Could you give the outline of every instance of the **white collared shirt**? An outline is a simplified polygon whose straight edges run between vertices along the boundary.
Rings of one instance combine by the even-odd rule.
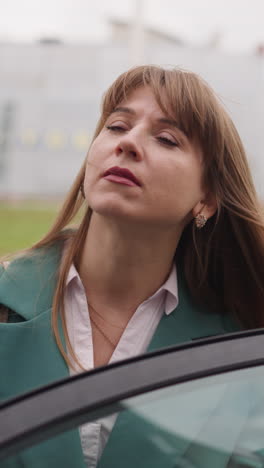
[[[139,306],[128,323],[110,359],[110,363],[137,355],[145,352],[151,340],[163,314],[169,314],[178,306],[178,293],[176,267],[174,265],[168,278],[164,284],[150,297],[141,304]],[[70,342],[78,359],[85,369],[94,369],[94,364],[92,331],[88,308],[87,299],[84,288],[76,269],[73,264],[70,268],[66,283],[65,296],[65,308],[66,320]],[[91,423],[88,423],[80,427],[80,434],[82,447],[85,461],[90,468],[95,468],[105,446],[116,419],[117,415],[114,414]],[[72,375],[77,372],[70,368],[70,374]]]

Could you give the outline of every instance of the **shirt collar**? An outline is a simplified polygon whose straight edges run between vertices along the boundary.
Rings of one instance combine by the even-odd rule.
[[[66,287],[75,280],[80,281],[81,281],[80,277],[76,269],[74,264],[72,263],[69,270],[66,280]]]
[[[179,302],[178,295],[178,286],[176,266],[174,262],[169,275],[167,279],[159,289],[149,298],[145,302],[146,302],[155,297],[165,294],[165,314],[168,315],[176,308]],[[73,263],[69,270],[69,272],[66,281],[66,287],[68,287],[72,282],[76,281],[81,287],[82,283],[80,277]]]
[[[168,315],[177,307],[179,302],[178,293],[178,287],[177,272],[175,263],[173,263],[173,266],[171,270],[170,274],[168,278],[164,284],[163,287],[167,292],[166,298],[165,301],[165,313]]]
[[[170,273],[167,279],[159,289],[148,299],[144,302],[147,302],[157,297],[164,296],[164,310],[166,315],[168,315],[177,307],[179,302],[178,295],[178,288],[177,275],[176,266],[174,262],[170,272]]]

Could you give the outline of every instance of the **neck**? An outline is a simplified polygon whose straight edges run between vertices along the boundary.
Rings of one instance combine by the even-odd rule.
[[[175,252],[180,234],[171,229],[166,231],[159,229],[145,227],[137,228],[126,223],[118,225],[110,220],[93,212],[79,267],[80,275],[85,288],[88,299],[99,312],[107,311],[117,323],[126,323],[140,304],[149,297],[164,283],[170,272]]]

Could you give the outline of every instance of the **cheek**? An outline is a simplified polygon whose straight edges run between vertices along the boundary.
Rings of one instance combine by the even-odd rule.
[[[88,154],[85,172],[84,183],[84,188],[86,199],[88,198],[88,194],[89,194],[94,184],[94,183],[98,177],[99,172],[99,168],[97,166],[97,161],[95,156],[95,152],[91,148]]]
[[[100,172],[100,168],[102,163],[103,155],[104,151],[103,153],[102,145],[99,145],[97,139],[96,139],[90,148],[87,157],[86,171],[85,175],[85,179],[90,179],[94,176]],[[99,149],[100,146],[100,151]]]
[[[164,167],[157,168],[156,173],[156,178],[157,186],[161,185],[167,187],[168,191],[171,189],[178,191],[190,192],[201,192],[202,188],[202,173],[201,168],[199,164],[186,161],[180,161],[170,165],[168,164]]]
[[[167,208],[172,210],[174,209],[182,211],[186,214],[190,210],[203,198],[202,181],[202,173],[200,165],[195,164],[177,163],[165,168],[163,167],[156,171],[155,180],[153,187],[153,197],[155,197],[158,203],[167,205]]]
[[[96,155],[98,151],[97,150],[97,146],[95,141],[90,148],[88,152],[87,159],[87,167],[89,167],[89,165],[93,164],[96,159]]]
[[[101,140],[99,135],[90,148],[87,157],[87,161],[85,173],[84,184],[84,190],[87,202],[89,202],[94,192],[97,192],[97,185],[102,173],[105,169],[105,157],[108,153],[107,149]]]

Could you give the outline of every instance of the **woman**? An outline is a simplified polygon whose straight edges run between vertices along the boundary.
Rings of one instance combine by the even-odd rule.
[[[254,328],[264,325],[262,307],[264,295],[263,281],[264,265],[263,223],[243,147],[234,125],[210,87],[195,74],[181,70],[166,70],[153,66],[136,67],[120,76],[105,94],[101,117],[86,159],[54,225],[43,239],[0,272],[0,302],[8,322],[0,324],[1,375],[8,376],[0,389],[2,399],[62,377],[74,372],[102,365],[152,349],[204,336],[213,335],[243,328]],[[34,466],[32,460],[49,459],[49,466],[95,466],[114,424],[114,419],[100,422],[100,437],[88,424],[81,429],[83,460],[78,432],[71,433],[26,452],[23,461],[26,466]],[[75,230],[65,229],[84,203],[86,208],[80,224]],[[7,367],[7,361],[16,371],[14,376]]]

